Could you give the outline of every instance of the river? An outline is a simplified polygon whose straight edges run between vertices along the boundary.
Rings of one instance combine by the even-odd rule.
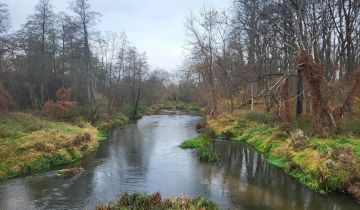
[[[73,165],[83,167],[85,171],[72,177],[64,177],[58,176],[53,172],[48,172],[25,177],[16,178],[0,183],[0,210],[35,209],[93,209],[98,202],[107,202],[114,201],[121,192],[141,192],[150,193],[160,191],[163,197],[171,197],[180,195],[184,193],[191,196],[204,196],[213,200],[219,204],[222,209],[263,210],[288,210],[292,209],[321,210],[345,210],[360,209],[360,205],[348,196],[340,194],[323,195],[310,191],[282,171],[268,163],[265,157],[246,144],[220,140],[213,143],[213,149],[220,153],[220,161],[214,165],[208,165],[199,163],[194,152],[190,150],[182,150],[177,146],[183,141],[198,135],[195,128],[201,117],[179,112],[165,112],[159,115],[146,116],[112,132],[108,140],[102,142],[96,153]]]

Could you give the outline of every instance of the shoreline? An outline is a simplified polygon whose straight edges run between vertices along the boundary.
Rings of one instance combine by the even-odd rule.
[[[221,115],[216,118],[210,119],[206,119],[206,128],[215,132],[216,136],[226,140],[243,142],[249,145],[262,154],[266,156],[269,163],[279,168],[305,186],[314,191],[324,194],[335,192],[345,193],[353,198],[357,201],[360,201],[360,189],[358,172],[360,171],[360,151],[357,150],[360,145],[357,138],[347,139],[305,137],[309,139],[305,144],[295,148],[291,139],[294,138],[294,132],[285,132],[277,125],[271,125],[250,120],[243,116],[244,113],[237,113],[232,115]],[[348,148],[352,148],[352,152],[348,152]],[[337,158],[334,153],[339,157],[343,157],[343,159]]]

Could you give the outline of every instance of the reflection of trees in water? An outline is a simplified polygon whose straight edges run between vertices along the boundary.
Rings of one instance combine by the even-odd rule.
[[[220,177],[218,173],[222,174],[222,182],[221,187],[225,188],[229,200],[234,206],[238,206],[242,209],[319,209],[337,209],[338,205],[330,197],[326,197],[310,191],[298,183],[292,178],[279,169],[273,166],[268,163],[265,156],[257,152],[249,146],[244,144],[225,141],[218,141],[214,143],[214,150],[221,154],[221,160],[216,167],[210,167],[212,170],[202,171],[202,175],[209,177],[210,180],[215,177]],[[326,200],[332,200],[327,203]]]

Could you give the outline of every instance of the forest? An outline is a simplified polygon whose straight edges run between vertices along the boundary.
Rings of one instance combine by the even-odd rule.
[[[175,72],[150,66],[146,52],[142,52],[130,42],[125,32],[102,32],[96,26],[101,20],[101,14],[93,9],[88,0],[71,0],[67,12],[56,13],[50,0],[39,0],[32,13],[18,30],[11,30],[10,13],[7,4],[0,2],[0,147],[0,180],[50,169],[82,158],[94,152],[99,146],[99,139],[106,139],[110,131],[134,119],[155,114],[164,109],[181,109],[200,112],[204,118],[196,127],[203,132],[200,136],[189,140],[180,147],[187,149],[197,149],[198,154],[209,155],[211,162],[218,162],[219,156],[206,148],[216,139],[229,139],[235,142],[245,142],[267,157],[270,163],[281,169],[311,190],[324,194],[334,192],[345,192],[360,201],[360,0],[232,0],[230,8],[219,8],[206,4],[199,10],[190,10],[184,20],[184,39],[185,59]]]

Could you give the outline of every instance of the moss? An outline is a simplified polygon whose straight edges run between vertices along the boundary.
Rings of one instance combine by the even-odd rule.
[[[94,151],[98,146],[98,133],[96,129],[89,124],[84,124],[80,127],[76,125],[68,123],[54,121],[28,113],[7,113],[0,116],[0,180],[12,177],[46,170],[75,161]]]
[[[96,210],[114,210],[125,209],[123,210],[132,209],[139,209],[160,210],[171,209],[175,210],[190,209],[216,210],[220,208],[213,202],[203,197],[193,198],[195,199],[184,196],[179,197],[175,198],[162,200],[160,193],[156,193],[152,195],[148,195],[143,193],[136,193],[132,194],[124,193],[117,201],[110,204],[104,204],[97,206]]]

